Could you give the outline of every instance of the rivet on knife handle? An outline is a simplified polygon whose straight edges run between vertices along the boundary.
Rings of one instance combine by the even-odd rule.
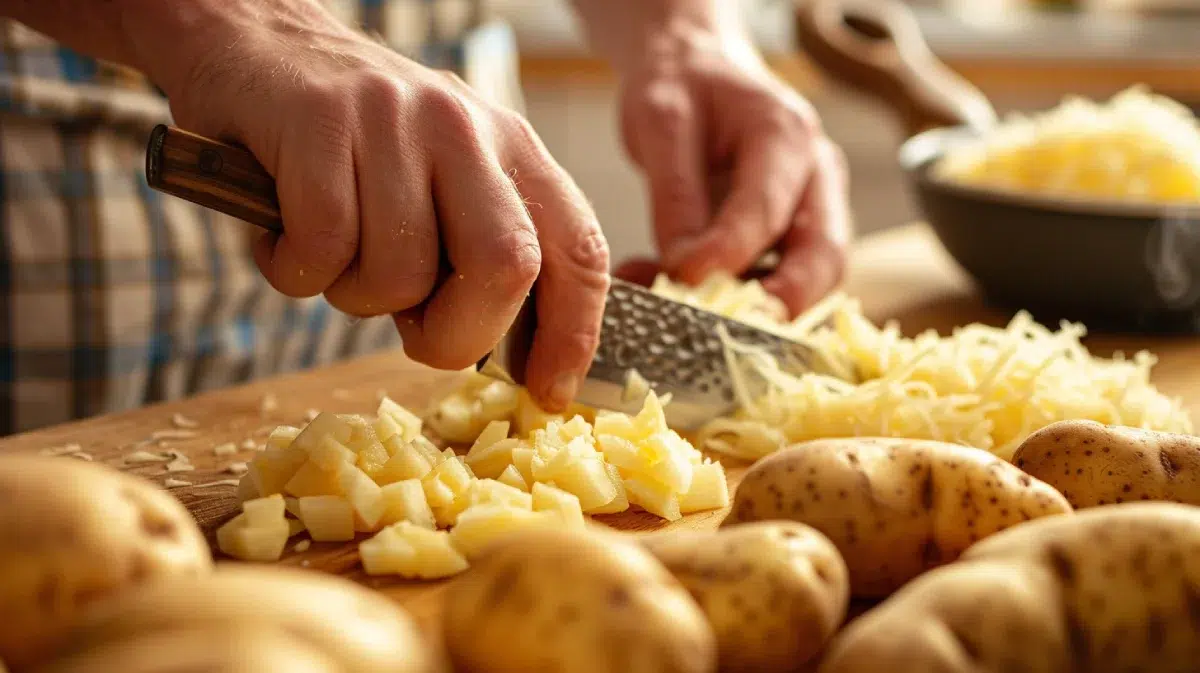
[[[147,179],[151,187],[275,232],[283,232],[282,221],[274,179],[248,150],[165,125],[159,125],[153,130],[147,147],[146,164]]]

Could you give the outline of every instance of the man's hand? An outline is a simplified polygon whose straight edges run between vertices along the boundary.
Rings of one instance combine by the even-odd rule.
[[[431,71],[339,25],[311,0],[197,0],[185,3],[156,3],[157,30],[176,39],[179,57],[148,68],[168,95],[179,126],[195,132],[238,142],[250,149],[276,179],[285,232],[259,238],[253,252],[264,277],[280,292],[297,298],[324,294],[335,307],[354,316],[393,315],[409,356],[428,365],[450,369],[466,368],[487,353],[509,327],[536,278],[539,324],[527,373],[528,387],[547,409],[558,410],[571,400],[596,348],[608,280],[608,248],[588,202],[520,115],[485,103],[454,76]],[[150,20],[144,16],[128,19],[131,24]]]
[[[660,267],[685,282],[696,283],[717,269],[743,276],[772,249],[780,253],[778,266],[762,280],[767,289],[781,298],[795,315],[834,288],[841,278],[851,228],[845,163],[839,148],[825,136],[812,106],[768,70],[741,29],[733,2],[718,0],[616,0],[640,22],[638,29],[617,30],[619,8],[591,6],[601,0],[576,0],[584,14],[605,12],[614,19],[593,19],[592,42],[605,51],[622,76],[621,128],[628,151],[648,180]],[[656,266],[636,260],[618,269],[618,275],[644,277]]]

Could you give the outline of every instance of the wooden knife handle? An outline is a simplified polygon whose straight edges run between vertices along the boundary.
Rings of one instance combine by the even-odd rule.
[[[146,166],[147,179],[151,187],[275,232],[284,231],[274,179],[248,150],[165,125],[159,125],[153,130],[147,147]]]
[[[831,78],[877,99],[890,107],[910,136],[933,127],[965,125],[982,131],[996,122],[995,111],[983,93],[940,61],[927,46],[912,9],[898,0],[801,0],[796,4],[795,26],[800,45],[809,58]]]

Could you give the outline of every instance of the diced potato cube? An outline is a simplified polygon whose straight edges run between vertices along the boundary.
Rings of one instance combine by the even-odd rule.
[[[294,517],[299,517],[299,506],[298,499],[294,497],[285,497],[284,500],[286,513]]]
[[[473,447],[466,457],[466,461],[468,465],[476,475],[482,478],[497,478],[508,467],[513,463],[512,451],[529,446],[525,441],[517,438],[506,438],[482,448]]]
[[[510,461],[511,448],[520,445],[520,440],[515,438],[508,439],[509,421],[493,421],[488,425],[471,446],[466,456],[468,464],[481,475],[488,477],[496,477]]]
[[[358,453],[357,466],[365,472],[373,477],[382,470],[383,466],[389,461],[392,456],[387,450],[381,442],[375,442],[363,447]]]
[[[629,502],[640,507],[646,511],[670,521],[678,520],[681,516],[678,495],[663,485],[642,477],[626,478],[624,483]]]
[[[584,523],[584,517],[580,502],[577,496],[553,486],[536,482],[532,489],[532,506],[535,511],[549,511],[557,513],[569,527],[582,527]]]
[[[303,497],[299,499],[300,518],[314,541],[345,541],[353,539],[355,534],[354,510],[349,501],[341,496],[321,496]]]
[[[542,472],[545,478],[539,477],[537,481],[553,481],[560,488],[576,495],[579,499],[584,511],[588,512],[611,502],[617,497],[617,489],[609,475],[602,459],[598,457],[581,457],[569,456],[563,460],[548,464]],[[535,477],[538,471],[535,465]]]
[[[442,461],[445,457],[429,439],[423,435],[419,435],[411,441],[411,447],[427,459],[431,465],[436,465]]]
[[[414,442],[402,443],[398,436],[393,436],[384,442],[387,451],[391,454],[389,459],[372,477],[382,485],[408,479],[424,477],[432,468],[433,464],[416,446]]]
[[[434,413],[429,420],[430,425],[439,436],[450,442],[465,442],[472,441],[479,433],[482,428],[482,422],[476,415],[477,403],[461,393],[454,393],[440,401]]]
[[[492,445],[499,441],[508,437],[510,426],[509,421],[491,421],[484,429],[476,439],[468,453],[468,457],[473,452],[477,452]]]
[[[568,443],[580,437],[584,437],[591,438],[592,428],[590,424],[580,415],[574,415],[569,421],[558,425],[557,430],[559,436],[563,441]]]
[[[343,464],[355,464],[358,456],[350,449],[334,438],[327,436],[319,441],[316,446],[309,453],[311,463],[315,464],[323,470],[336,473]]]
[[[568,418],[578,416],[582,418],[590,427],[597,415],[597,409],[578,403],[571,403],[568,407],[564,415]]]
[[[480,406],[478,416],[489,421],[507,419],[516,411],[518,403],[518,392],[517,388],[502,381],[491,381],[478,391],[477,395]]]
[[[553,477],[552,473],[548,469],[548,461],[544,459],[540,456],[535,454],[531,460],[531,464],[532,481],[537,482],[543,482],[552,481]]]
[[[432,508],[444,507],[450,505],[458,495],[464,493],[468,487],[472,478],[465,465],[462,461],[455,459],[442,461],[421,479],[427,500]]]
[[[629,502],[624,483],[620,472],[616,466],[606,463],[605,468],[609,477],[617,491],[617,495],[609,504],[594,508],[587,513],[591,514],[607,514],[623,512],[629,509]]]
[[[512,449],[512,464],[518,471],[525,482],[531,484],[534,480],[532,470],[532,461],[536,454],[532,447],[526,448],[524,447]]]
[[[283,496],[278,493],[270,496],[249,500],[243,503],[243,514],[249,526],[263,526],[284,518],[285,510],[285,502]]]
[[[289,495],[300,498],[304,497],[328,495],[341,495],[342,491],[335,473],[325,471],[312,462],[306,462],[286,484],[284,491]]]
[[[373,538],[360,544],[359,551],[365,572],[370,575],[395,575],[412,579],[436,579],[452,576],[467,569],[469,563],[452,544],[448,532],[429,530],[405,521],[389,526]]]
[[[261,496],[267,496],[282,492],[289,481],[307,460],[307,454],[303,450],[292,448],[270,449],[254,458],[250,463],[248,474],[254,481],[257,493]]]
[[[641,433],[634,424],[632,417],[618,412],[604,411],[597,414],[593,427],[593,432],[596,437],[608,435],[635,442],[641,438]]]
[[[492,542],[512,532],[531,528],[562,527],[563,522],[557,513],[543,511],[537,512],[491,504],[470,507],[459,515],[457,524],[449,533],[455,547],[469,559],[478,558]]]
[[[558,433],[553,421],[547,428],[534,431],[532,438],[532,444],[536,455],[544,460],[549,460],[566,447],[566,443]]]
[[[690,489],[678,499],[681,513],[688,513],[725,507],[730,504],[730,495],[726,476],[723,466],[719,463],[712,462],[693,466],[693,476]]]
[[[389,484],[381,488],[384,505],[384,512],[381,519],[381,525],[388,526],[403,521],[407,521],[418,526],[431,529],[436,528],[434,514],[429,506],[421,483],[419,479],[410,479]]]
[[[659,432],[669,431],[666,421],[661,401],[657,394],[652,391],[646,397],[642,409],[633,419],[634,425],[641,437],[648,437]]]
[[[343,444],[350,439],[352,428],[343,418],[336,414],[325,412],[317,415],[297,436],[293,441],[292,446],[310,452],[318,446],[323,438],[329,437]]]
[[[435,528],[447,529],[452,528],[456,523],[459,515],[470,506],[470,501],[467,494],[463,494],[456,497],[454,501],[448,505],[439,507],[433,508],[435,523]]]
[[[377,417],[388,417],[403,429],[403,441],[410,441],[421,435],[423,423],[419,417],[406,408],[385,396],[380,402],[377,411]]]
[[[389,439],[395,437],[399,445],[402,445],[409,441],[405,436],[405,429],[396,421],[391,416],[385,415],[379,415],[372,424],[377,437],[386,447]]]
[[[539,407],[526,390],[523,388],[518,391],[517,407],[514,416],[514,424],[518,435],[527,436],[536,430],[545,428],[552,420],[561,423],[565,420],[561,415],[548,414]]]
[[[339,483],[343,492],[353,508],[355,519],[355,530],[362,532],[372,532],[376,530],[385,508],[380,486],[373,481],[366,473],[350,464],[344,464],[338,475]]]
[[[272,430],[265,443],[268,449],[283,449],[289,447],[300,433],[300,429],[292,426],[282,425]]]
[[[641,450],[639,444],[620,436],[609,434],[602,434],[597,439],[597,443],[604,457],[606,462],[628,472],[643,473],[649,470],[653,464],[653,460],[649,454]]]
[[[689,456],[692,446],[672,431],[655,433],[639,445],[645,453],[662,457],[654,463],[643,473],[676,493],[685,493],[690,487],[693,469]]]
[[[524,509],[531,509],[533,505],[533,499],[531,494],[493,479],[481,479],[471,483],[468,493],[469,501],[472,506],[484,504],[495,504]]]
[[[224,553],[239,560],[251,562],[276,562],[281,557],[288,538],[288,525],[282,517],[267,522],[261,525],[250,525],[245,515],[241,514],[235,517],[218,529],[217,534],[218,548]]]
[[[521,474],[515,465],[510,464],[504,470],[498,478],[500,482],[521,490],[525,492],[529,492],[530,488],[528,483]]]

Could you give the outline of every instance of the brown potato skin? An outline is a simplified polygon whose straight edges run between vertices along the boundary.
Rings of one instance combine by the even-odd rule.
[[[267,627],[239,624],[234,627],[213,627],[149,633],[126,640],[103,642],[85,651],[53,661],[32,673],[94,673],[100,671],[110,671],[122,673],[177,673],[191,671],[207,673],[266,673],[275,671],[290,673],[343,673],[346,669],[334,658],[313,648],[284,631]]]
[[[688,590],[705,613],[716,634],[720,671],[749,673],[770,673],[796,671],[820,652],[845,618],[849,599],[849,580],[846,565],[834,545],[819,531],[794,521],[744,523],[714,531],[682,531],[649,536],[642,542]]]
[[[1051,424],[1030,435],[1018,448],[1012,462],[1025,472],[1057,488],[1076,509],[1138,501],[1166,501],[1200,505],[1200,437],[1103,424],[1088,420],[1071,420]]]
[[[576,673],[710,673],[716,670],[717,652],[713,630],[689,593],[652,555],[629,537],[586,530],[542,530],[517,531],[490,545],[486,554],[446,587],[441,635],[456,673],[532,673],[538,671],[568,671]]]
[[[321,572],[287,567],[230,562],[219,564],[215,572],[202,577],[177,577],[132,589],[87,611],[70,633],[70,655],[77,655],[111,642],[135,643],[151,635],[200,630],[241,632],[265,629],[286,635],[298,647],[315,653],[313,662],[334,661],[341,670],[359,673],[428,673],[436,669],[436,660],[407,611],[385,596],[353,581]]]
[[[885,597],[926,570],[955,561],[968,546],[1000,530],[1039,517],[1072,512],[1069,504],[1057,491],[986,451],[935,441],[888,438],[844,438],[812,441],[794,445],[763,459],[750,468],[736,490],[731,510],[721,526],[759,520],[793,520],[812,526],[834,542],[849,568],[852,595],[860,598]]]
[[[958,562],[923,575],[837,635],[818,673],[974,673],[980,671],[1028,671],[1032,673],[1123,673],[1127,671],[1190,673],[1200,658],[1200,508],[1172,503],[1127,503],[1083,510],[1071,517],[1050,517],[1025,523],[992,536],[967,551]]]
[[[212,554],[192,516],[175,497],[145,480],[105,466],[65,457],[4,456],[0,458],[0,614],[15,618],[0,620],[0,659],[15,670],[21,670],[53,650],[81,611],[122,591],[164,577],[206,575],[213,567]]]

